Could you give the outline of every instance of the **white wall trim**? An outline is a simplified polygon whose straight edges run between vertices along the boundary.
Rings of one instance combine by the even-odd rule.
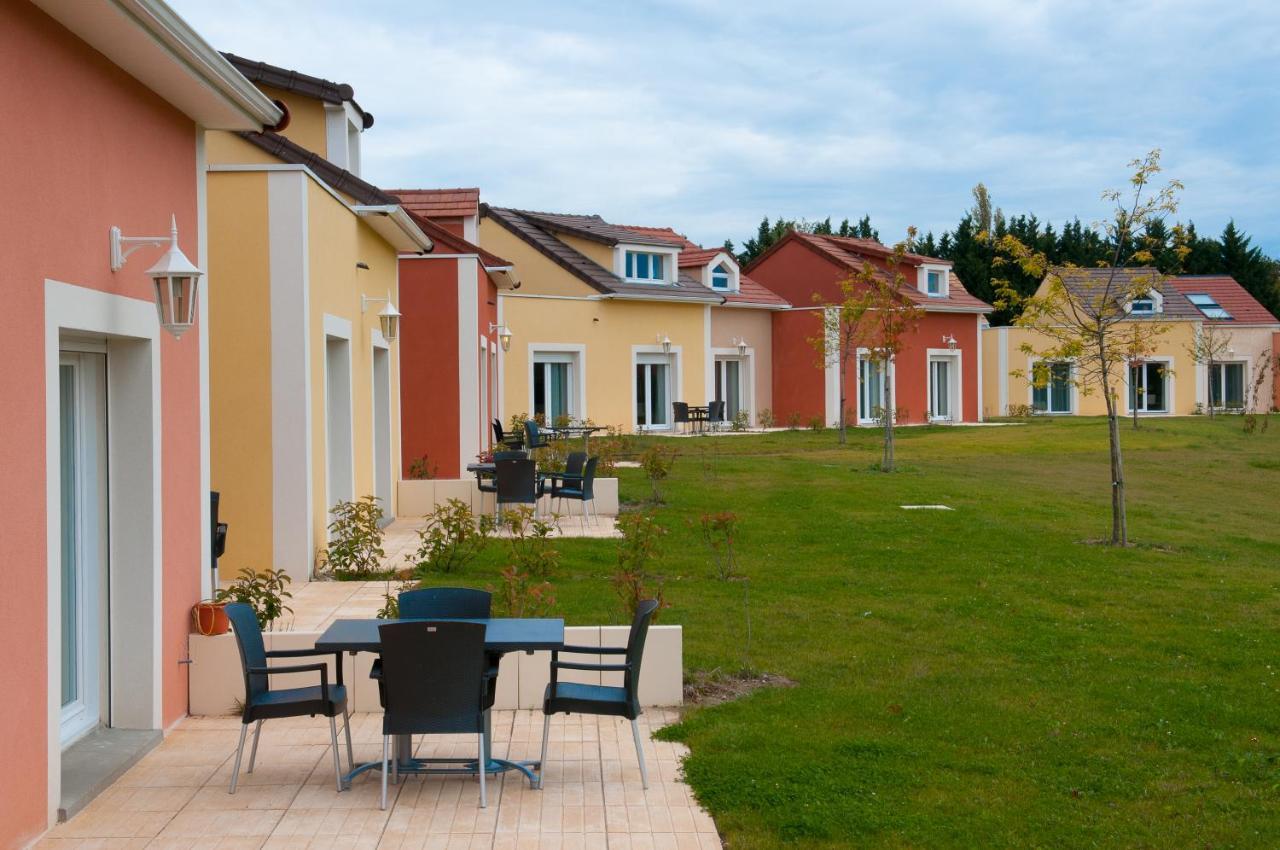
[[[983,394],[984,388],[983,331],[984,316],[976,316],[976,334],[975,338],[977,347],[976,368],[976,416],[979,423],[985,420]]]
[[[1156,417],[1177,415],[1176,408],[1176,374],[1173,368],[1176,358],[1172,355],[1154,355],[1145,357],[1143,361],[1148,363],[1155,362],[1164,364],[1165,368],[1164,378],[1165,384],[1166,407],[1165,411],[1138,411],[1140,417],[1152,416]],[[1130,364],[1122,364],[1123,374],[1122,384],[1123,406],[1126,415],[1132,415],[1133,411],[1129,404],[1129,398]]]
[[[636,408],[638,401],[636,393],[635,366],[639,363],[638,355],[645,354],[666,355],[668,363],[668,404],[683,397],[682,374],[683,365],[682,358],[683,354],[681,345],[672,345],[668,355],[660,344],[631,345],[631,360],[628,378],[631,395],[631,424],[633,433],[640,433],[644,431],[661,431],[674,430],[674,411],[669,412],[670,418],[667,427],[646,426],[642,430],[637,421]]]
[[[299,171],[275,171],[268,174],[268,204],[270,344],[271,362],[272,555],[275,567],[285,569],[296,582],[308,579],[313,565],[314,512],[314,482],[311,351],[309,246],[308,225],[309,215],[307,185]],[[307,564],[305,574],[297,575],[296,565]]]
[[[827,356],[824,364],[825,406],[825,418],[827,423],[836,424],[840,421],[840,349],[838,333],[827,332]],[[829,328],[829,316],[839,308],[823,308],[824,331]],[[855,378],[855,388],[857,383]]]
[[[481,452],[480,425],[479,368],[476,351],[479,318],[478,263],[473,259],[457,261],[457,365],[458,397],[456,401],[458,412],[459,440],[458,444],[459,466],[461,469]]]
[[[1008,400],[1009,380],[1008,347],[1009,343],[1008,336],[1009,328],[1005,326],[997,329],[998,347],[997,351],[998,367],[998,411],[997,415],[1003,417],[1009,415]]]
[[[714,359],[712,355],[712,310],[711,305],[705,305],[704,310],[703,335],[704,367],[704,402],[709,403],[714,397]]]
[[[541,353],[568,353],[576,355],[576,371],[575,378],[577,385],[575,389],[578,407],[574,412],[576,419],[584,420],[588,419],[587,404],[587,345],[578,343],[536,343],[528,343],[527,370],[527,395],[528,405],[524,412],[531,417],[534,415],[534,356]]]
[[[47,628],[47,813],[50,826],[56,821],[61,789],[61,610],[60,348],[60,333],[65,330],[107,335],[109,511],[109,627],[112,632],[110,714],[112,724],[128,728],[163,728],[163,637],[161,610],[163,602],[162,417],[160,331],[153,303],[48,279],[44,286]]]
[[[1077,366],[1074,359],[1068,358],[1045,358],[1037,356],[1028,356],[1027,360],[1026,371],[1027,392],[1026,405],[1034,411],[1034,371],[1036,364],[1042,361],[1047,361],[1051,363],[1062,362],[1069,364],[1070,388],[1069,411],[1065,413],[1047,411],[1042,415],[1079,415],[1079,390],[1075,382]]]
[[[211,442],[209,289],[211,282],[208,272],[208,238],[206,133],[197,131],[196,137],[197,252],[196,266],[207,271],[205,277],[198,289],[199,343],[200,465],[200,491],[198,495],[201,520],[200,536],[201,599],[211,599],[215,589],[212,573],[212,540],[210,503],[211,479]]]

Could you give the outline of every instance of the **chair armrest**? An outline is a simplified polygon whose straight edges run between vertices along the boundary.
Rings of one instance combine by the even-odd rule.
[[[626,647],[594,647],[586,646],[566,645],[553,651],[553,654],[561,652],[567,653],[578,654],[606,655],[611,654],[625,654],[627,651]]]
[[[316,664],[296,665],[277,667],[258,667],[248,668],[247,672],[251,674],[261,674],[270,675],[294,673],[299,673],[319,671],[321,679],[322,699],[329,701],[328,665],[321,663]]]
[[[341,651],[327,650],[322,650],[315,648],[305,649],[271,650],[265,652],[266,658],[286,658],[333,655],[335,660],[336,684],[343,685],[343,679]]]
[[[557,662],[552,662],[552,667],[556,669],[565,669],[587,671],[612,672],[625,672],[630,669],[631,664],[591,664],[571,662]]]

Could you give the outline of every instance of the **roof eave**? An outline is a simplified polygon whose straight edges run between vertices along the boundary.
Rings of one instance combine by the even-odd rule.
[[[395,205],[354,205],[350,208],[364,220],[390,244],[399,251],[422,253],[430,252],[434,248],[434,244],[402,207]]]

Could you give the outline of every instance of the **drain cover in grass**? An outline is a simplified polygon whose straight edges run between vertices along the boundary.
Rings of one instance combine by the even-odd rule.
[[[939,504],[925,504],[923,505],[901,505],[900,508],[908,510],[937,510],[950,511],[955,509],[948,506]]]

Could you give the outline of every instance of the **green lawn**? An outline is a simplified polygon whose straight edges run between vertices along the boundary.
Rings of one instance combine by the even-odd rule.
[[[902,429],[898,475],[874,473],[879,434],[857,430],[842,449],[833,433],[794,432],[673,442],[681,452],[657,516],[669,529],[661,565],[671,606],[661,621],[684,625],[685,671],[752,668],[788,676],[797,686],[760,692],[737,702],[692,711],[665,735],[689,744],[688,779],[734,849],[773,847],[1277,847],[1280,839],[1280,421],[1266,434],[1245,436],[1238,418],[1156,420],[1124,433],[1134,548],[1120,550],[1084,543],[1109,533],[1105,424],[1099,420],[1041,421],[1011,427]],[[559,606],[572,624],[623,621],[609,581],[616,545],[609,541],[561,541],[564,561],[555,583]],[[742,585],[713,580],[708,554],[686,520],[727,508],[740,516],[739,555],[750,581],[754,641],[746,658]],[[494,545],[462,576],[469,584],[494,583],[501,552]],[[623,500],[646,498],[649,484],[638,470],[623,470]],[[954,512],[900,510],[899,504],[946,503]]]

